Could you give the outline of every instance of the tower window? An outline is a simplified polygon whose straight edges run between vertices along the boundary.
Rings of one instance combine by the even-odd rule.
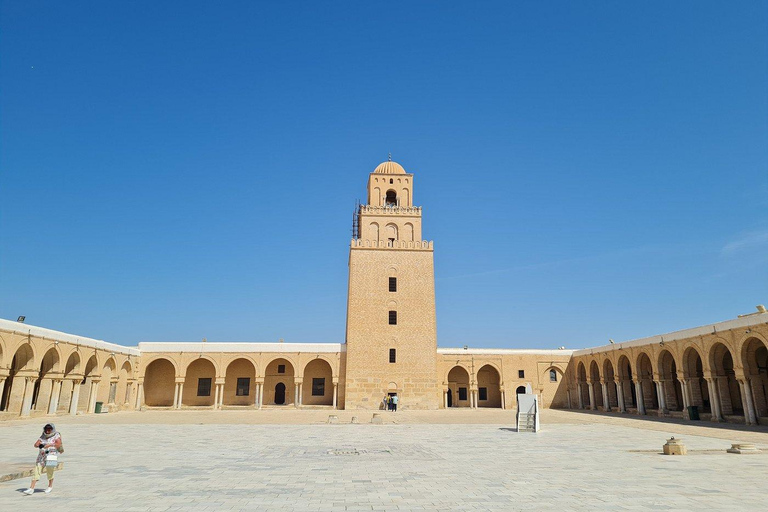
[[[550,382],[557,382],[557,374],[556,370],[552,369],[554,370],[550,370]]]
[[[211,388],[212,378],[199,378],[198,383],[197,396],[211,396]]]
[[[392,348],[390,349],[389,350],[389,362],[392,363],[396,363],[396,349]]]
[[[518,377],[522,379],[523,378],[525,378],[525,374],[524,370],[518,370]]]
[[[396,193],[394,190],[390,190],[386,192],[386,197],[385,201],[386,205],[391,206],[395,206],[397,203],[397,198]]]
[[[487,395],[487,387],[480,387],[479,390],[479,399],[480,401],[484,401],[488,400]]]
[[[397,325],[397,311],[389,311],[389,315],[388,320],[389,325]]]
[[[397,290],[397,278],[395,277],[389,277],[389,292],[396,292]]]
[[[249,396],[249,390],[250,378],[237,378],[236,396]]]
[[[281,365],[278,365],[277,373],[280,374],[284,374],[285,372],[285,365],[283,364],[279,364]]]

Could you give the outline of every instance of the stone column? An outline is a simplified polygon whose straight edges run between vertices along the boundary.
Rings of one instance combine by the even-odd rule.
[[[124,402],[123,403],[124,407],[130,409],[131,407],[131,398],[134,386],[135,386],[135,379],[128,379],[126,387],[126,394],[124,398]]]
[[[0,376],[0,400],[3,395],[6,377],[7,376]]]
[[[758,416],[755,403],[753,390],[752,383],[752,378],[745,378],[745,392],[747,396],[747,402],[749,406],[750,410],[750,417],[752,421],[752,424],[756,425],[759,424]]]
[[[335,381],[333,384],[333,409],[337,409],[337,395],[338,385]],[[446,394],[446,400],[447,398],[447,392]]]
[[[219,400],[217,404],[217,408],[222,409],[223,407],[224,400],[225,384],[225,379],[226,378],[222,377],[216,379],[216,383],[219,387]]]
[[[582,384],[578,382],[577,386],[578,398],[578,403],[579,409],[584,409],[583,397],[582,388]]]
[[[300,404],[300,394],[301,382],[295,378],[294,383],[294,404],[295,408],[299,408]]]
[[[143,399],[143,381],[138,381],[135,399],[135,409],[137,410],[141,410]]]
[[[259,384],[258,382],[254,382],[254,401],[253,405],[257,410],[259,406]]]
[[[89,398],[87,413],[95,413],[95,405],[97,400],[98,394],[99,380],[92,379],[91,384]]]
[[[21,415],[23,417],[27,417],[30,415],[34,391],[34,384],[36,380],[34,377],[27,377],[24,379],[25,385],[22,404]]]
[[[259,409],[261,409],[263,405],[263,399],[264,387],[264,383],[262,382],[260,383],[259,384]]]
[[[219,385],[217,384],[215,384],[215,397],[213,407],[215,409],[217,409],[219,401]]]
[[[659,416],[664,416],[666,411],[665,381],[660,379],[657,381],[655,381],[657,391],[658,403],[659,408],[658,413]]]
[[[502,409],[506,409],[506,396],[505,391],[503,388],[501,391],[501,407]]]
[[[30,409],[38,411],[43,410],[47,412],[54,390],[54,378],[50,375],[47,374],[43,377],[38,379],[38,389],[36,398],[33,394],[33,403]]]
[[[589,397],[590,404],[589,407],[590,410],[595,410],[595,398],[594,387],[592,381],[588,381]]]
[[[641,380],[634,380],[635,389],[636,391],[637,411],[639,415],[645,415],[646,411],[644,402],[642,384]]]
[[[605,382],[601,382],[602,393],[603,397],[603,403],[604,411],[608,412],[609,411],[611,410],[610,403],[608,399],[608,392],[607,383]]]
[[[443,404],[445,409],[449,408],[448,407],[448,392],[445,388],[443,391]]]
[[[753,425],[757,423],[755,415],[754,408],[752,401],[752,394],[750,389],[749,382],[746,378],[737,379],[740,390],[744,410],[745,424],[749,425]]]
[[[182,378],[177,378],[176,381],[178,385],[178,397],[176,409],[180,409],[182,408],[183,398],[183,393],[185,381],[185,378],[181,377]]]
[[[77,414],[77,410],[79,399],[80,388],[81,386],[80,379],[72,380],[72,393],[70,402],[69,413],[70,415],[74,416]]]
[[[175,382],[174,393],[173,404],[173,408],[176,409],[178,408],[179,386],[178,382]]]
[[[303,403],[303,380],[299,383],[298,387],[299,391],[299,405],[300,407]]]
[[[51,396],[49,403],[47,414],[52,415],[56,414],[57,408],[58,408],[59,396],[61,389],[62,380],[56,379],[53,382]]]
[[[619,412],[623,413],[627,412],[624,400],[623,385],[623,380],[614,378],[614,383],[616,387]]]
[[[705,377],[707,384],[710,398],[711,420],[715,422],[722,421],[722,417],[720,409],[719,398],[719,390],[716,382],[716,378],[710,377],[709,378]]]

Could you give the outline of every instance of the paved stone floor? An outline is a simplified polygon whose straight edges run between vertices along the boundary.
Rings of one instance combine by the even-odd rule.
[[[296,411],[290,413],[243,411],[150,411],[58,420],[65,443],[66,469],[58,474],[53,494],[20,495],[28,480],[0,483],[0,509],[15,511],[50,509],[58,511],[292,510],[766,510],[765,483],[768,472],[768,451],[761,455],[726,455],[730,442],[751,441],[768,448],[768,435],[763,428],[752,432],[546,410],[542,433],[534,434],[517,433],[511,427],[511,411],[438,412],[388,415],[386,425],[318,423],[328,412]],[[33,461],[37,451],[32,448],[44,418],[0,424],[0,458],[6,463]],[[682,436],[691,453],[684,457],[657,454],[668,435]],[[343,412],[339,420],[351,419],[351,413]]]

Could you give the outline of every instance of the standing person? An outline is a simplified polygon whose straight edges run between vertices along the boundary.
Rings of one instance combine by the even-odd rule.
[[[396,412],[397,410],[398,398],[397,394],[396,394],[392,396],[392,408],[393,412]]]
[[[63,453],[63,447],[60,433],[55,428],[55,424],[49,423],[44,426],[43,431],[40,437],[34,444],[39,450],[30,487],[22,493],[26,495],[32,495],[35,491],[35,486],[44,471],[48,479],[48,486],[44,492],[50,494],[53,485],[55,466],[47,465],[49,451],[54,452]]]
[[[389,396],[387,395],[385,395],[382,401],[383,405],[383,410],[388,410],[389,405],[388,402]]]

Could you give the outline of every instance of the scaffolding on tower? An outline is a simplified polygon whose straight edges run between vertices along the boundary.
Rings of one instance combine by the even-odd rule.
[[[359,218],[361,206],[359,199],[356,203],[355,209],[353,213],[352,226],[352,238],[356,240],[360,238],[360,229]]]

